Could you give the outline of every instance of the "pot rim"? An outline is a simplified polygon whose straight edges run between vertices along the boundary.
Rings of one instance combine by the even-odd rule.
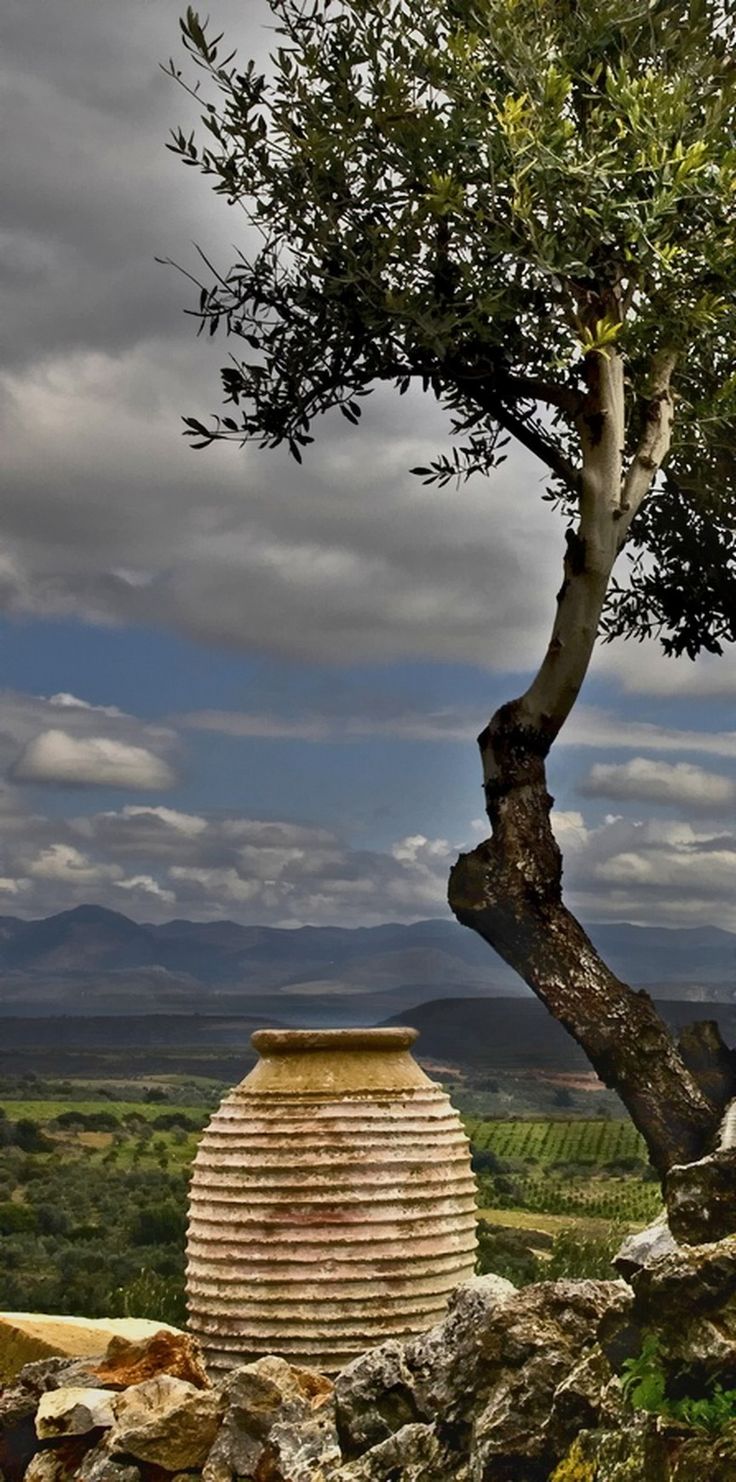
[[[328,1051],[340,1053],[355,1051],[395,1052],[408,1050],[418,1038],[419,1031],[408,1026],[387,1026],[375,1028],[308,1029],[259,1029],[251,1035],[251,1046],[262,1055],[286,1055]]]

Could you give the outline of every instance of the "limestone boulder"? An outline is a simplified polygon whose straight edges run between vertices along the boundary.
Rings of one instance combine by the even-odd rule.
[[[411,1423],[404,1426],[356,1459],[341,1467],[334,1475],[334,1482],[385,1482],[395,1478],[405,1482],[470,1482],[470,1473],[464,1460],[448,1452],[439,1439],[433,1424]]]
[[[582,1430],[605,1425],[615,1429],[622,1421],[623,1403],[621,1385],[601,1348],[597,1344],[589,1349],[555,1389],[552,1399],[549,1419],[546,1428],[547,1441],[551,1454],[560,1456],[569,1444],[570,1438]]]
[[[677,1242],[694,1245],[714,1242],[736,1234],[736,1148],[730,1147],[713,1153],[692,1164],[673,1166],[666,1175],[664,1189],[671,1232]]]
[[[629,1418],[626,1424],[616,1431],[583,1432],[572,1444],[567,1454],[552,1473],[550,1482],[733,1482],[736,1477],[736,1427],[730,1427],[717,1436],[689,1433],[683,1428],[668,1424],[652,1416]]]
[[[76,1382],[79,1365],[75,1362],[57,1356],[26,1365],[11,1385],[0,1394],[0,1475],[8,1482],[16,1482],[23,1477],[26,1468],[38,1446],[38,1439],[35,1427],[35,1417],[40,1398],[47,1392],[67,1383]]]
[[[448,1306],[447,1316],[439,1324],[405,1347],[405,1360],[412,1377],[412,1387],[419,1417],[432,1421],[439,1413],[449,1422],[466,1418],[478,1403],[478,1396],[487,1387],[492,1360],[490,1350],[499,1350],[494,1335],[500,1336],[506,1331],[523,1296],[509,1281],[495,1275],[475,1277],[457,1288]]]
[[[452,1331],[451,1347],[444,1350],[435,1333],[415,1342],[407,1359],[415,1374],[415,1390],[420,1410],[428,1421],[438,1416],[438,1431],[456,1450],[467,1444],[471,1476],[487,1482],[545,1482],[550,1469],[572,1439],[582,1417],[598,1419],[603,1400],[596,1390],[596,1368],[580,1371],[581,1360],[594,1351],[598,1324],[606,1313],[631,1301],[627,1286],[620,1282],[562,1282],[538,1284],[507,1295]],[[603,1387],[609,1378],[604,1362],[598,1376]],[[467,1443],[462,1440],[462,1427],[469,1429]],[[570,1377],[578,1370],[576,1390]],[[461,1314],[465,1300],[460,1294],[458,1305]]]
[[[85,1434],[96,1429],[110,1427],[113,1423],[113,1414],[111,1406],[112,1394],[108,1389],[73,1386],[50,1390],[41,1396],[36,1413],[35,1422],[38,1439],[45,1440]]]
[[[682,1372],[696,1385],[718,1380],[725,1388],[736,1387],[736,1239],[735,1235],[723,1240],[699,1246],[682,1246],[632,1277],[634,1318],[640,1329],[656,1332],[665,1369]]]
[[[32,1458],[23,1475],[24,1482],[76,1482],[84,1461],[85,1449],[88,1443],[87,1438],[77,1437],[63,1441],[60,1445],[49,1449],[39,1450]]]
[[[80,1464],[76,1477],[76,1482],[141,1482],[142,1474],[139,1468],[129,1460],[117,1459],[110,1454],[109,1442],[106,1438],[96,1446],[87,1451]],[[190,1477],[187,1482],[195,1482]]]
[[[122,1388],[141,1383],[160,1374],[167,1374],[186,1381],[201,1389],[210,1388],[210,1382],[205,1371],[199,1346],[190,1335],[169,1328],[162,1328],[136,1342],[117,1333],[109,1342],[103,1360],[95,1364],[92,1371],[100,1384],[113,1388]]]
[[[165,1324],[141,1319],[92,1319],[38,1314],[0,1313],[0,1383],[6,1384],[15,1378],[27,1363],[53,1356],[73,1358],[101,1357],[113,1337],[119,1336],[135,1342],[149,1337],[165,1328],[173,1332],[178,1331]]]
[[[403,1344],[397,1340],[389,1340],[350,1363],[335,1379],[336,1422],[343,1453],[347,1456],[356,1456],[381,1442],[418,1418],[418,1411],[413,1386],[413,1376],[406,1361]]]
[[[438,1447],[446,1470],[452,1464],[461,1476],[464,1465],[474,1482],[542,1482],[582,1425],[596,1425],[616,1408],[617,1386],[607,1360],[597,1347],[596,1336],[602,1319],[613,1311],[624,1312],[632,1303],[631,1291],[621,1280],[543,1283],[517,1291],[510,1283],[492,1276],[476,1278],[456,1290],[445,1320],[407,1345],[384,1344],[348,1366],[336,1379],[336,1419],[346,1464],[353,1465],[356,1478],[363,1477],[357,1463],[364,1460],[369,1478],[379,1478],[383,1456],[390,1456],[392,1443],[400,1433],[407,1446],[420,1439],[429,1452]],[[386,1477],[403,1477],[402,1471],[387,1469]]]
[[[221,1420],[221,1405],[214,1390],[203,1391],[187,1381],[164,1374],[145,1381],[113,1395],[111,1403],[114,1423],[108,1440],[111,1455],[123,1454],[172,1472],[201,1468],[211,1450]]]
[[[106,1441],[89,1448],[88,1439],[79,1437],[37,1452],[24,1474],[22,1482],[142,1482],[142,1472],[129,1460],[117,1460],[110,1455]],[[195,1482],[191,1474],[187,1478],[187,1482]]]
[[[671,1254],[676,1248],[676,1243],[669,1226],[666,1210],[657,1219],[644,1229],[627,1236],[611,1262],[620,1276],[628,1280],[641,1269],[650,1265],[664,1255]]]
[[[334,1417],[333,1382],[315,1371],[296,1367],[275,1356],[268,1356],[230,1372],[218,1393],[225,1415],[203,1469],[203,1482],[230,1482],[231,1477],[264,1479],[268,1482],[310,1482],[341,1460]]]

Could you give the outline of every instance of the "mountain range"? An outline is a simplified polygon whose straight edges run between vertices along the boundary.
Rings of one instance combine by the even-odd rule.
[[[137,923],[123,914],[93,905],[86,905],[35,921],[0,916],[0,1016],[187,1014],[246,1014],[287,1023],[375,1023],[431,1000],[529,997],[522,982],[477,936],[448,918],[362,928],[308,927],[293,929],[241,925],[233,921]],[[589,933],[611,967],[628,983],[644,985],[659,998],[736,1003],[736,935],[715,927],[659,928],[619,923],[589,926]]]

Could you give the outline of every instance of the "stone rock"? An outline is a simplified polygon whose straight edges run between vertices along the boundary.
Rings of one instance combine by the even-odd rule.
[[[434,1425],[412,1423],[406,1425],[355,1460],[340,1468],[334,1475],[334,1482],[386,1482],[395,1478],[405,1482],[462,1482],[462,1477],[470,1477],[467,1468],[456,1458],[452,1459],[438,1439]]]
[[[607,1360],[596,1348],[596,1332],[605,1314],[627,1311],[633,1299],[630,1290],[621,1280],[543,1283],[517,1291],[510,1283],[493,1276],[476,1278],[457,1289],[445,1319],[432,1330],[404,1346],[385,1344],[348,1366],[335,1380],[338,1429],[348,1466],[365,1459],[369,1477],[379,1478],[383,1446],[391,1450],[387,1429],[404,1436],[406,1443],[431,1428],[432,1444],[440,1447],[446,1472],[452,1461],[461,1476],[464,1466],[476,1482],[522,1482],[545,1479],[582,1424],[595,1425],[616,1407],[616,1388]],[[401,1470],[388,1470],[385,1477],[403,1477]]]
[[[665,1255],[672,1253],[677,1247],[669,1226],[665,1211],[645,1229],[626,1236],[612,1263],[620,1276],[628,1280],[638,1271]]]
[[[466,1417],[473,1406],[473,1391],[481,1370],[486,1366],[485,1344],[491,1333],[505,1330],[507,1313],[522,1295],[509,1281],[493,1274],[474,1278],[458,1287],[450,1300],[446,1317],[437,1325],[405,1347],[406,1362],[412,1376],[412,1387],[419,1417],[431,1421],[439,1414],[449,1421]]]
[[[38,1439],[52,1439],[60,1437],[86,1434],[94,1429],[110,1427],[113,1423],[113,1413],[111,1407],[111,1391],[100,1388],[85,1388],[76,1386],[56,1389],[42,1395],[37,1409],[35,1422]]]
[[[692,1164],[673,1166],[665,1177],[664,1190],[671,1232],[677,1242],[694,1245],[714,1242],[736,1234],[736,1148],[731,1147],[713,1153]]]
[[[595,1342],[597,1327],[604,1314],[631,1302],[626,1284],[615,1281],[562,1281],[539,1284],[503,1295],[497,1304],[476,1305],[460,1291],[454,1312],[444,1324],[410,1346],[406,1359],[414,1374],[414,1388],[419,1410],[428,1421],[440,1417],[440,1432],[448,1425],[471,1424],[471,1472],[488,1482],[503,1479],[513,1470],[510,1457],[543,1466],[558,1457],[563,1423],[562,1400],[551,1426],[554,1395]]]
[[[336,1424],[343,1453],[347,1456],[359,1455],[418,1418],[413,1388],[413,1377],[406,1363],[403,1344],[396,1340],[389,1340],[349,1363],[335,1379]]]
[[[54,1357],[26,1365],[16,1379],[13,1385],[0,1394],[0,1475],[8,1482],[18,1482],[36,1450],[38,1443],[34,1420],[39,1399],[46,1391],[69,1382],[69,1373],[77,1369],[77,1363],[61,1358]]]
[[[259,1482],[300,1482],[304,1479],[318,1478],[321,1468],[340,1459],[334,1420],[333,1386],[331,1381],[315,1371],[293,1367],[280,1357],[268,1356],[230,1372],[220,1391],[221,1402],[226,1407],[224,1419],[204,1466],[202,1482],[229,1482],[233,1474],[246,1479],[257,1476]]]
[[[568,1453],[551,1475],[550,1482],[733,1482],[736,1477],[736,1427],[730,1427],[718,1436],[696,1435],[651,1416],[631,1418],[619,1431],[583,1432],[573,1443]]]
[[[263,1476],[270,1482],[315,1482],[316,1478],[326,1478],[342,1460],[335,1427],[333,1407],[331,1403],[302,1421],[277,1421],[272,1428],[256,1475],[259,1482]]]
[[[649,1422],[641,1423],[632,1421],[623,1432],[584,1432],[574,1440],[567,1454],[550,1475],[550,1482],[669,1482],[668,1474],[663,1470],[660,1444],[654,1428]]]
[[[95,1447],[87,1451],[76,1474],[76,1482],[141,1482],[141,1471],[132,1462],[116,1459],[110,1454],[109,1441],[107,1436]],[[186,1482],[192,1482],[191,1476]]]
[[[620,1384],[602,1350],[595,1344],[580,1360],[557,1387],[553,1395],[550,1415],[546,1429],[551,1451],[560,1456],[569,1442],[570,1438],[582,1430],[605,1425],[615,1427],[621,1423],[622,1398]]]
[[[34,1416],[40,1398],[46,1391],[59,1387],[56,1381],[60,1378],[63,1385],[66,1381],[66,1376],[70,1367],[68,1361],[60,1358],[53,1358],[26,1365],[12,1385],[0,1392],[0,1432],[4,1432],[21,1419]]]
[[[735,1235],[720,1241],[699,1246],[682,1246],[631,1278],[634,1293],[633,1314],[641,1329],[653,1330],[658,1336],[664,1367],[684,1371],[698,1384],[718,1379],[726,1388],[736,1386],[736,1239]]]
[[[136,1343],[118,1334],[111,1339],[102,1362],[95,1365],[93,1371],[97,1379],[105,1385],[115,1388],[122,1388],[137,1384],[160,1374],[168,1374],[186,1381],[201,1389],[209,1389],[210,1383],[204,1368],[198,1343],[190,1335],[171,1329],[163,1328]]]
[[[186,1381],[167,1375],[159,1375],[112,1396],[114,1423],[109,1440],[110,1454],[124,1454],[172,1472],[200,1468],[212,1447],[219,1426],[221,1407],[214,1391],[203,1391]]]
[[[38,1451],[31,1460],[23,1476],[25,1482],[74,1482],[81,1475],[80,1468],[83,1464],[87,1438],[77,1437],[64,1440],[60,1445],[48,1449]]]
[[[164,1329],[174,1332],[179,1331],[166,1324],[140,1319],[92,1319],[38,1314],[0,1313],[0,1383],[6,1383],[15,1378],[24,1366],[33,1361],[53,1356],[80,1358],[101,1356],[112,1338],[118,1335],[136,1343]]]

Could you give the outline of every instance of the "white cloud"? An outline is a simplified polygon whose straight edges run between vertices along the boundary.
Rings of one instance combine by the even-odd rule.
[[[713,813],[733,805],[736,801],[736,781],[724,775],[710,772],[690,763],[668,763],[643,757],[636,757],[624,764],[595,764],[578,787],[583,795],[617,800],[667,804]]]
[[[94,861],[74,847],[65,843],[51,843],[38,854],[28,865],[28,873],[39,879],[60,882],[74,886],[79,885],[86,887],[94,886],[103,881],[115,879],[121,872],[118,866],[111,864],[104,864]]]
[[[196,828],[175,826],[159,817],[159,809],[130,805],[65,821],[25,811],[22,791],[6,788],[0,796],[3,824],[0,834],[0,890],[14,911],[35,918],[86,900],[124,911],[140,919],[166,920],[175,915],[206,921],[229,917],[245,923],[296,926],[305,924],[368,925],[446,915],[447,872],[457,853],[456,843],[418,832],[402,837],[384,850],[358,849],[332,829],[285,821],[211,815],[180,815],[197,821]],[[553,824],[563,850],[565,897],[584,921],[628,920],[645,924],[711,923],[736,930],[736,828],[669,818],[634,820],[612,814],[597,826],[575,809],[554,811]],[[469,829],[471,843],[485,827],[479,818]]]
[[[163,889],[157,881],[150,875],[137,875],[127,879],[120,879],[115,881],[115,888],[124,890],[128,892],[140,892],[144,894],[153,896],[165,904],[174,906],[176,899],[174,892]]]
[[[50,706],[68,711],[79,710],[96,713],[115,718],[125,718],[124,713],[117,706],[95,705],[66,692],[59,692],[49,697],[48,702]]]
[[[29,741],[11,769],[11,774],[16,781],[77,786],[105,786],[156,790],[172,786],[175,780],[173,771],[166,761],[144,748],[106,737],[94,736],[78,738],[56,729],[49,729]]]
[[[685,819],[636,820],[611,815],[598,826],[586,825],[575,849],[563,833],[560,838],[565,864],[565,896],[574,911],[587,922],[625,920],[640,924],[712,924],[736,931],[736,829],[705,823],[697,827]]]
[[[676,727],[628,720],[623,715],[583,704],[575,708],[559,736],[555,746],[570,746],[600,748],[609,752],[621,749],[638,751],[673,752],[691,751],[727,757],[736,757],[736,731],[687,730]]]
[[[200,816],[161,806],[127,805],[120,810],[119,817],[125,819],[145,819],[156,820],[176,832],[189,836],[197,836],[207,829],[207,820]]]
[[[617,641],[609,645],[599,645],[595,653],[591,672],[600,678],[614,679],[625,693],[661,698],[670,697],[688,701],[700,698],[727,699],[736,697],[736,645],[726,646],[721,656],[703,653],[694,661],[686,657],[667,657],[657,642],[640,643]]]
[[[447,859],[451,849],[449,842],[444,839],[429,839],[420,833],[416,835],[407,836],[393,845],[391,851],[393,858],[403,864],[415,864],[429,860],[442,859]]]
[[[190,729],[210,731],[234,737],[265,739],[298,739],[310,742],[339,741],[350,742],[379,737],[408,742],[468,742],[480,725],[480,705],[473,710],[446,709],[423,712],[398,711],[392,714],[342,714],[313,712],[297,715],[209,710],[188,713],[177,717],[177,724]]]
[[[554,833],[563,852],[566,853],[583,848],[588,841],[589,835],[582,813],[576,810],[563,810],[553,809],[551,816],[551,821]]]
[[[732,841],[731,847],[694,850],[688,847],[653,848],[619,853],[595,866],[595,875],[600,880],[637,887],[648,887],[658,892],[671,891],[673,887],[687,892],[690,897],[706,894],[715,900],[732,902],[736,893],[736,841]]]

